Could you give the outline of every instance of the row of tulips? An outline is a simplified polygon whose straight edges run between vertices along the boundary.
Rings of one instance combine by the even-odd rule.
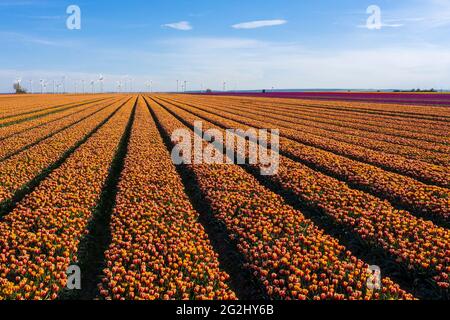
[[[304,116],[295,116],[275,109],[271,110],[269,115],[267,108],[253,108],[246,105],[231,104],[224,101],[212,105],[218,110],[258,120],[265,119],[267,122],[276,124],[281,127],[292,128],[302,131],[325,136],[332,137],[336,140],[363,146],[369,149],[402,155],[408,158],[420,160],[439,165],[448,165],[450,162],[450,146],[412,139],[389,135],[387,135],[382,131],[376,133],[368,131],[366,126],[359,129],[354,129],[347,125],[338,124],[332,123],[336,121],[325,121]],[[200,102],[193,100],[196,106],[198,104],[206,105],[206,101]],[[191,98],[184,101],[191,103]]]
[[[443,122],[439,122],[427,120],[412,119],[404,118],[398,119],[387,116],[377,115],[363,115],[350,111],[321,110],[302,104],[287,106],[275,103],[270,99],[254,101],[249,98],[238,100],[227,97],[215,97],[191,96],[191,98],[201,101],[208,101],[211,103],[217,103],[224,102],[240,106],[244,105],[248,108],[254,110],[267,110],[274,114],[279,114],[284,115],[288,114],[295,118],[305,119],[342,126],[355,129],[377,133],[381,133],[393,136],[426,141],[448,145],[450,142],[450,137],[442,137],[442,131],[449,130],[450,125]]]
[[[397,118],[407,118],[425,120],[446,122],[450,118],[450,113],[447,107],[436,107],[430,108],[426,106],[416,105],[390,104],[367,102],[344,102],[336,100],[337,101],[322,101],[319,103],[313,100],[291,99],[274,98],[271,100],[278,104],[285,105],[296,105],[303,104],[305,101],[310,106],[319,109],[342,111],[348,111],[371,115],[385,115]],[[254,98],[260,100],[264,100],[264,98]]]
[[[265,121],[266,123],[274,125],[285,131],[294,130],[300,134],[318,138],[324,137],[344,144],[350,147],[354,146],[363,149],[368,150],[368,152],[377,151],[386,154],[397,155],[409,159],[423,162],[440,166],[448,166],[450,163],[450,158],[447,146],[435,147],[430,150],[425,150],[420,142],[414,142],[420,147],[400,145],[377,140],[372,137],[360,137],[356,131],[349,129],[341,129],[337,130],[328,126],[319,125],[315,122],[295,121],[289,120],[289,122],[285,120],[275,119],[273,116],[261,113],[257,114],[251,111],[233,110],[227,107],[218,109],[222,112],[227,113],[232,116],[241,116],[248,119],[258,121]]]
[[[94,103],[72,109],[57,115],[55,118],[47,119],[47,121],[37,127],[33,124],[33,127],[8,137],[3,137],[0,141],[0,161],[5,158],[14,153],[38,142],[74,125],[79,122],[104,109],[118,99],[114,99],[114,101],[109,100],[106,102]]]
[[[398,173],[426,183],[444,187],[450,187],[450,171],[447,167],[439,166],[415,160],[411,160],[397,155],[374,151],[358,146],[340,142],[326,137],[321,137],[309,134],[293,129],[284,129],[279,132],[282,137],[310,146],[337,154],[347,158],[374,165],[383,169]],[[242,125],[246,125],[261,128],[267,128],[267,121],[254,120],[241,116],[225,114],[224,112],[218,113],[210,108],[200,107],[196,107],[204,111],[239,122]]]
[[[65,110],[65,111],[41,117],[27,121],[22,122],[9,126],[4,127],[0,127],[0,142],[1,142],[16,135],[18,135],[30,130],[37,129],[51,123],[56,122],[67,117],[68,116],[74,114],[80,110],[91,107],[95,105],[98,105],[104,102],[109,102],[107,100],[96,103],[88,104],[83,104],[72,109]]]
[[[25,186],[32,180],[40,175],[43,171],[61,158],[70,148],[74,146],[97,127],[102,122],[125,102],[116,102],[107,108],[68,129],[61,132],[49,138],[44,140],[28,149],[1,162],[0,163],[0,175],[2,178],[0,184],[0,204],[11,199],[16,192]]]
[[[334,239],[321,231],[299,211],[289,206],[278,196],[260,185],[254,178],[237,165],[191,165],[200,189],[206,200],[212,208],[214,215],[223,222],[246,260],[246,267],[250,268],[271,299],[409,299],[414,298],[403,291],[388,278],[383,278],[381,289],[369,288],[368,281],[367,265],[356,258]],[[184,125],[157,104],[151,102],[151,107],[165,132],[169,135],[177,129],[186,128]]]
[[[272,112],[283,115],[287,112],[292,116],[296,118],[336,125],[340,127],[350,128],[367,132],[371,132],[380,135],[385,135],[394,138],[402,143],[406,143],[409,139],[437,144],[450,145],[450,138],[442,136],[441,131],[450,129],[450,125],[440,122],[436,122],[425,120],[416,120],[407,118],[400,120],[393,119],[384,116],[378,117],[374,115],[366,116],[368,115],[361,116],[355,115],[350,112],[322,112],[306,107],[300,106],[294,109],[284,110],[276,105],[270,103],[263,106]],[[259,109],[259,105],[254,105],[254,109]]]
[[[72,103],[80,101],[80,97],[67,96],[49,95],[38,96],[20,96],[4,97],[0,97],[0,119],[17,116],[21,114],[42,111],[43,109],[52,108],[60,106],[64,104]],[[97,98],[97,96],[91,97],[90,95],[89,99],[82,99],[88,101]]]
[[[94,100],[90,99],[85,101],[74,100],[76,101],[70,103],[66,103],[61,105],[49,107],[44,108],[37,111],[28,112],[15,116],[5,118],[0,120],[0,127],[4,127],[31,120],[43,117],[61,112],[75,107],[89,103],[97,102],[105,99],[103,98],[99,99]]]
[[[198,221],[198,215],[184,192],[184,188],[156,126],[152,119],[144,101],[140,98],[136,113],[124,166],[118,188],[118,193],[111,223],[112,242],[106,254],[106,266],[103,280],[100,286],[100,296],[105,299],[141,299],[145,300],[162,299],[236,299],[235,293],[227,286],[229,276],[219,269],[218,256],[213,250],[205,231]]]
[[[77,263],[77,252],[80,241],[87,232],[87,227],[108,175],[109,168],[130,117],[134,102],[130,101],[111,118],[67,159],[62,166],[55,170],[7,216],[0,223],[0,299],[57,299],[59,291],[67,285],[67,271],[71,263]]]
[[[306,166],[281,156],[278,175],[267,177],[271,182],[280,187],[288,193],[292,194],[312,209],[317,211],[330,218],[333,222],[344,230],[351,230],[369,247],[383,249],[387,256],[392,256],[398,263],[417,275],[426,274],[431,282],[435,285],[436,294],[445,296],[449,289],[450,261],[450,230],[436,226],[431,222],[418,218],[405,211],[397,210],[388,203],[366,193],[352,189],[346,184],[328,176],[317,172]],[[178,115],[191,125],[196,121],[202,120],[204,130],[214,128],[223,129],[229,126],[221,127],[208,122],[201,118],[166,103],[165,107]]]
[[[356,161],[319,149],[308,146],[286,138],[280,138],[280,150],[286,154],[322,172],[329,174],[358,188],[380,197],[386,199],[407,209],[414,213],[439,220],[445,220],[450,221],[450,191],[445,188],[425,184],[411,178],[386,171],[374,166]],[[197,108],[191,107],[181,104],[176,104],[181,108],[205,119],[221,125],[223,127],[233,127],[242,126],[242,124],[208,112],[206,108]],[[254,124],[249,119],[247,124]],[[246,130],[251,127],[245,126]]]
[[[36,108],[42,105],[43,98],[39,99],[32,99],[31,96],[17,95],[2,95],[0,98],[0,105],[2,110],[0,114],[0,118],[3,117],[3,113],[8,113],[13,111],[17,112],[18,108],[23,109],[29,109]],[[54,96],[53,99],[57,99],[62,98]]]

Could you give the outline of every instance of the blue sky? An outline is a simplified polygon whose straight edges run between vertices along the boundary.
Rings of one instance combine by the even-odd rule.
[[[19,77],[27,87],[32,79],[37,92],[41,78],[51,85],[54,79],[58,84],[65,75],[67,89],[73,91],[77,82],[81,88],[81,80],[96,80],[102,73],[107,91],[115,89],[119,81],[129,86],[132,78],[134,90],[144,90],[146,81],[153,81],[153,90],[176,90],[176,80],[188,80],[188,89],[195,90],[202,88],[221,89],[225,80],[229,89],[292,88],[398,88],[429,87],[450,89],[450,0],[344,0],[338,1],[310,0],[222,0],[78,1],[0,0],[0,92],[11,91],[13,81]],[[81,30],[69,30],[66,26],[67,15],[66,10],[69,5],[77,5],[81,10]],[[381,10],[381,29],[371,30],[365,26],[370,15],[365,11],[371,5],[377,5]]]

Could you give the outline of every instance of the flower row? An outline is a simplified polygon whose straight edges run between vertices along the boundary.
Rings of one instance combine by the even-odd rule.
[[[280,137],[280,150],[285,153],[316,169],[338,178],[352,185],[388,200],[420,215],[425,215],[442,220],[450,220],[450,193],[447,189],[422,183],[411,178],[380,169],[372,165],[353,160],[319,149],[302,144],[292,140]],[[216,115],[202,107],[195,108],[180,104],[177,104],[180,108],[218,124],[226,128],[233,128],[242,125],[242,121],[238,122],[225,118],[226,114],[222,116]],[[244,120],[249,126],[245,125],[245,129],[262,126],[260,122],[250,120]]]
[[[73,108],[78,106],[96,102],[104,100],[104,98],[100,99],[91,99],[86,101],[82,101],[76,100],[70,103],[65,103],[60,105],[48,107],[41,108],[35,111],[35,110],[28,112],[21,113],[17,115],[4,118],[0,120],[0,127],[4,127],[31,120],[44,117],[50,115],[59,113]]]
[[[130,117],[133,105],[131,100],[123,107],[69,157],[63,165],[54,171],[8,215],[0,223],[0,299],[56,299],[59,293],[67,284],[67,272],[70,265],[77,263],[78,246],[83,236],[87,235],[87,226],[92,217],[108,174],[110,166]]]
[[[215,109],[235,115],[247,117],[256,120],[260,120],[286,128],[293,128],[316,135],[331,137],[336,140],[363,146],[369,149],[390,153],[402,155],[408,158],[420,160],[439,165],[448,165],[450,162],[450,146],[441,144],[389,135],[385,135],[383,130],[376,132],[367,131],[367,127],[363,127],[359,129],[353,129],[349,125],[335,124],[334,121],[324,121],[320,119],[310,118],[303,116],[295,116],[290,113],[288,115],[282,111],[276,110],[270,110],[270,115],[267,108],[262,109],[253,107],[227,103],[223,101],[220,103],[213,103]],[[206,101],[201,104],[211,106]],[[184,100],[190,102],[191,99]]]
[[[0,97],[0,105],[1,109],[0,114],[0,119],[3,119],[7,117],[11,117],[26,113],[30,113],[40,111],[45,108],[50,108],[65,103],[69,103],[79,101],[80,99],[79,97],[75,98],[73,97],[52,95],[46,96],[19,96],[10,96]]]
[[[213,104],[220,103],[226,103],[241,106],[245,105],[247,109],[256,110],[263,110],[269,111],[273,114],[289,115],[294,118],[305,119],[327,123],[360,130],[390,135],[396,137],[415,139],[446,145],[450,145],[450,138],[442,136],[442,131],[449,130],[449,125],[444,122],[409,118],[398,118],[391,116],[360,114],[351,110],[329,110],[315,107],[308,104],[285,105],[282,103],[276,103],[269,99],[255,101],[249,98],[240,100],[231,99],[230,97],[222,97],[215,99],[211,97],[192,96],[191,98],[199,101],[208,102]]]
[[[311,208],[329,217],[344,230],[351,230],[370,247],[383,249],[387,256],[392,256],[399,263],[415,274],[427,274],[430,281],[444,290],[449,289],[450,259],[448,253],[450,249],[450,234],[449,230],[437,226],[430,222],[416,217],[405,211],[396,210],[388,203],[366,193],[352,189],[346,184],[328,176],[315,171],[306,166],[281,156],[278,175],[267,177],[271,182],[297,197]],[[220,127],[200,119],[194,115],[165,103],[165,107],[171,110],[191,124],[195,121],[202,120],[204,130],[215,128],[221,129],[228,128],[228,126]]]
[[[198,215],[184,192],[184,188],[156,126],[143,100],[139,99],[124,167],[118,187],[119,190],[111,222],[112,242],[105,255],[107,267],[104,271],[104,277],[100,286],[100,296],[105,299],[197,299],[233,299],[237,297],[227,284],[229,276],[219,268],[218,256],[213,250],[205,231],[198,221]]]
[[[277,98],[272,100],[276,103],[279,103],[287,105],[297,105],[305,101],[313,103],[313,107],[321,109],[358,112],[358,113],[370,115],[387,115],[398,118],[408,118],[425,120],[436,121],[448,120],[450,113],[447,107],[438,106],[431,108],[426,106],[418,105],[392,104],[368,102],[351,102],[345,101],[345,102],[337,100],[335,101],[323,101],[319,104],[312,100],[282,99]]]
[[[415,160],[411,160],[397,155],[374,151],[358,146],[340,142],[326,137],[320,137],[316,136],[292,129],[284,129],[279,133],[283,137],[310,146],[337,154],[347,158],[374,165],[384,169],[398,173],[426,183],[434,184],[441,187],[450,187],[450,171],[447,167],[439,166]],[[262,128],[267,128],[267,122],[249,119],[245,117],[234,116],[227,116],[227,118],[238,122],[240,126],[245,125]],[[196,107],[213,114],[225,117],[224,115],[203,107]]]
[[[51,114],[44,117],[40,117],[26,121],[14,124],[14,125],[4,127],[0,127],[0,142],[4,140],[29,130],[35,129],[50,123],[57,121],[74,112],[71,108],[62,112],[58,113]],[[73,109],[78,111],[80,107],[83,108],[87,105],[89,106],[91,104],[83,104]]]
[[[1,162],[0,163],[0,175],[2,178],[0,185],[0,203],[11,199],[16,192],[25,186],[32,180],[41,174],[47,168],[60,159],[66,152],[80,141],[123,104],[123,102],[116,102],[116,103],[83,121],[49,138],[44,140],[28,149]]]
[[[237,165],[195,165],[191,167],[194,173],[201,192],[212,208],[214,214],[225,226],[246,260],[246,265],[261,284],[271,299],[408,299],[412,298],[388,278],[383,278],[381,289],[368,286],[370,282],[367,265],[356,258],[334,239],[321,231],[299,211],[287,205],[281,198],[260,185],[253,177]],[[151,105],[165,132],[170,135],[175,130],[186,127],[157,104]]]
[[[34,144],[60,131],[68,128],[111,105],[114,101],[108,101],[80,106],[54,115],[56,117],[47,117],[44,123],[36,127],[36,123],[29,123],[29,129],[24,129],[23,131],[13,135],[2,136],[0,143],[0,159],[3,159],[9,155],[22,149],[27,146]],[[15,125],[11,127],[4,127],[7,128],[12,128],[16,131]]]

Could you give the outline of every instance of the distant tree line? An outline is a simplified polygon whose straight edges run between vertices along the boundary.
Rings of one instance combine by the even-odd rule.
[[[13,87],[14,89],[16,94],[25,94],[27,93],[27,89],[21,86],[22,85],[18,82],[16,83],[14,83]]]
[[[428,90],[423,90],[419,88],[420,89],[404,90],[394,90],[394,92],[408,92],[425,93],[434,93],[438,91],[433,88]]]

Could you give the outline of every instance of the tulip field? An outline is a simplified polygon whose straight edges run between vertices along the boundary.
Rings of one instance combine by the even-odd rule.
[[[450,108],[440,103],[407,104],[399,94],[388,101],[351,101],[332,96],[321,100],[296,97],[183,94],[110,94],[68,95],[0,95],[0,300],[361,300],[449,300],[450,291]],[[279,168],[275,175],[262,175],[263,163],[174,164],[172,152],[179,142],[172,135],[181,129],[195,136],[199,121],[203,131],[226,133],[227,129],[279,129]],[[80,272],[79,287],[73,289],[70,269],[76,265]],[[234,148],[241,157],[249,159],[249,152]],[[212,143],[200,137],[201,144],[207,149]],[[247,144],[257,147],[258,142],[250,139]]]

